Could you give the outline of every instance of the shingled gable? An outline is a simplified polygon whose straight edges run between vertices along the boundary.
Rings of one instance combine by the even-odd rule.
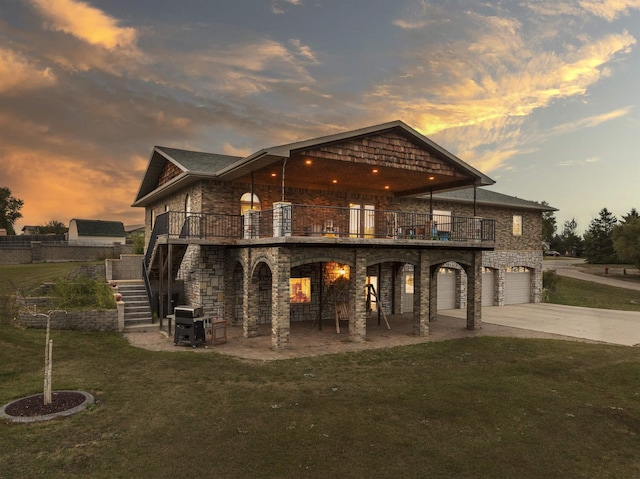
[[[401,121],[395,121],[383,124],[263,149],[245,158],[155,146],[150,162],[133,206],[146,206],[160,196],[177,190],[199,179],[212,178],[228,181],[253,181],[257,184],[271,184],[276,171],[286,170],[286,185],[312,189],[324,189],[338,178],[352,190],[406,196],[473,186],[494,185],[493,180],[464,162]],[[370,175],[375,167],[376,176]]]
[[[215,177],[218,171],[241,159],[241,157],[185,150],[159,146],[155,146],[136,198],[132,206],[145,206],[159,194],[166,194],[181,188],[199,179]]]
[[[332,174],[343,179],[350,189],[370,189],[374,181],[385,184],[390,192],[397,196],[414,195],[427,192],[471,186],[492,185],[494,181],[416,131],[399,120],[383,124],[264,149],[238,161],[219,172],[220,179],[235,180],[252,174],[256,183],[268,183],[268,178],[286,161],[287,185],[320,189],[330,181],[328,175]],[[385,170],[376,178],[367,177],[373,166]],[[314,161],[317,167],[311,175],[304,165]]]

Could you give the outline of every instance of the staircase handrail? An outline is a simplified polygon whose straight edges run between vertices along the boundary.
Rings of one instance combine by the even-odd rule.
[[[155,224],[154,224],[145,255],[142,264],[142,274],[150,310],[153,311],[153,292],[151,286],[148,272],[153,254],[159,235],[164,234],[168,234],[169,226],[169,212],[165,212],[157,216]],[[153,322],[153,314],[152,316],[152,324]]]

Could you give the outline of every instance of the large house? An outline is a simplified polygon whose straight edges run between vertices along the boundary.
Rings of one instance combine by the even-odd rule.
[[[542,213],[553,208],[486,190],[494,181],[402,122],[393,122],[264,149],[244,158],[155,146],[133,206],[145,208],[147,249],[144,261],[149,294],[156,298],[161,318],[178,303],[202,306],[207,314],[243,327],[244,337],[254,337],[262,324],[270,324],[273,349],[287,348],[292,322],[332,320],[338,314],[347,320],[350,340],[365,341],[367,334],[367,319],[374,309],[389,314],[410,314],[416,335],[427,335],[439,308],[466,308],[467,329],[480,328],[482,306],[524,302],[540,302],[542,285]]]

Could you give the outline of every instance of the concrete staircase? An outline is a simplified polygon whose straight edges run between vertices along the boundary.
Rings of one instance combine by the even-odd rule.
[[[159,331],[159,321],[153,324],[152,315],[149,305],[143,280],[137,281],[129,280],[131,281],[118,281],[118,292],[122,294],[122,300],[125,304],[124,317],[124,332],[134,332]]]

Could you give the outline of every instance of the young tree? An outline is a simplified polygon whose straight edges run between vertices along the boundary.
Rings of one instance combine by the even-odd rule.
[[[542,237],[544,241],[550,244],[552,243],[557,229],[557,224],[555,216],[555,212],[551,211],[546,211],[542,213]],[[545,206],[549,206],[547,202],[543,201],[541,204]]]
[[[625,262],[633,264],[640,269],[640,216],[635,209],[632,209],[629,215],[623,216],[623,220],[620,224],[615,226],[612,233],[612,238],[615,251],[620,259]]]
[[[19,211],[23,205],[23,201],[13,197],[9,188],[4,187],[0,187],[0,227],[6,230],[8,235],[15,235],[14,224],[16,220],[22,217],[22,215]]]
[[[604,207],[599,213],[599,217],[591,221],[589,228],[584,235],[584,251],[586,262],[594,264],[614,263],[619,261],[613,245],[612,232],[618,221],[614,215]]]
[[[554,243],[552,243],[552,247],[556,247],[555,244],[557,243],[557,247],[561,252],[564,251],[567,255],[574,256],[578,256],[581,254],[583,242],[582,238],[577,233],[577,223],[574,217],[570,220],[566,220],[563,226],[563,230],[560,236],[556,236],[557,242],[554,238]]]

